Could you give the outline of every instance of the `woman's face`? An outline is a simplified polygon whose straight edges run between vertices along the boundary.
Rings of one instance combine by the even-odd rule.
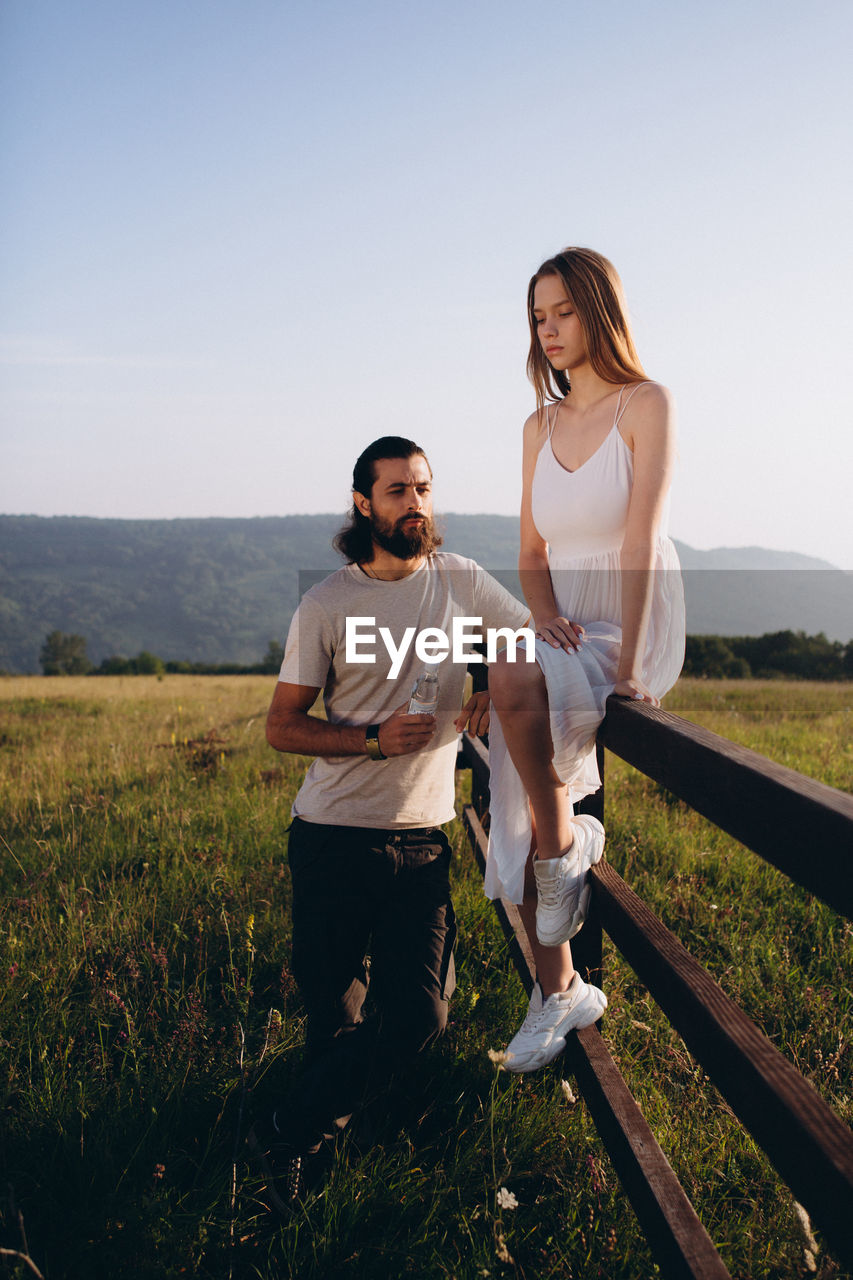
[[[587,361],[586,345],[580,322],[561,278],[555,275],[545,275],[535,284],[533,309],[538,339],[547,358],[555,370],[568,372]]]

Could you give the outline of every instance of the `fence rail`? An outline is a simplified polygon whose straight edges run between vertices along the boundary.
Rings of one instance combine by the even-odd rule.
[[[595,976],[601,968],[601,929],[606,931],[730,1105],[822,1231],[831,1250],[848,1265],[853,1265],[853,1133],[606,861],[592,869],[593,889],[590,917],[572,945],[576,967]],[[849,918],[853,915],[853,797],[816,782],[661,709],[611,697],[598,737],[602,779],[604,745]],[[565,1055],[661,1269],[666,1276],[716,1280],[729,1274],[595,1027],[570,1035]],[[462,814],[480,868],[485,867],[488,813],[488,754],[483,742],[464,736],[460,764],[472,769],[472,802]],[[517,909],[506,901],[495,903],[515,966],[529,995],[535,977],[532,958]],[[583,806],[603,819],[604,788]]]

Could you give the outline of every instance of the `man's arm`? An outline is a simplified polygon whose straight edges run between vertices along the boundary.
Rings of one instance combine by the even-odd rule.
[[[329,757],[367,755],[366,732],[368,725],[347,725],[333,724],[308,714],[320,691],[319,687],[296,685],[278,681],[266,722],[266,737],[271,746],[282,752]],[[410,754],[426,746],[434,734],[436,721],[434,716],[400,714],[407,704],[379,725],[379,748],[386,757]]]

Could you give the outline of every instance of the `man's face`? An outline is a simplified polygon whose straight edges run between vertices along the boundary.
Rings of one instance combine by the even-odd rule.
[[[427,460],[417,453],[408,459],[380,459],[374,464],[375,478],[369,498],[357,494],[359,510],[370,520],[372,536],[377,545],[402,560],[415,559],[434,550],[435,534],[432,516],[432,498],[431,475]]]

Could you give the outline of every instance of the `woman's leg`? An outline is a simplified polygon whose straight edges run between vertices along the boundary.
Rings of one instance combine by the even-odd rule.
[[[500,719],[508,752],[528,795],[537,834],[537,857],[542,861],[562,856],[573,842],[572,812],[566,789],[553,768],[553,745],[551,736],[547,691],[543,674],[538,664],[522,662],[509,663],[502,654],[489,669],[489,693]]]
[[[605,836],[601,824],[589,815],[574,819],[567,789],[554,768],[547,686],[539,664],[512,663],[502,658],[490,668],[490,691],[509,755],[528,796],[534,833],[535,861],[529,860],[525,871],[525,896],[527,907],[521,913],[536,956],[545,993],[566,989],[561,980],[568,984],[574,974],[569,949],[561,950],[583,924],[589,900],[588,869],[602,857]]]
[[[571,948],[569,942],[556,946],[546,946],[539,942],[536,929],[536,916],[537,894],[531,851],[525,870],[524,900],[518,907],[534,958],[537,976],[544,1000],[554,993],[568,990],[575,972],[572,959]]]

